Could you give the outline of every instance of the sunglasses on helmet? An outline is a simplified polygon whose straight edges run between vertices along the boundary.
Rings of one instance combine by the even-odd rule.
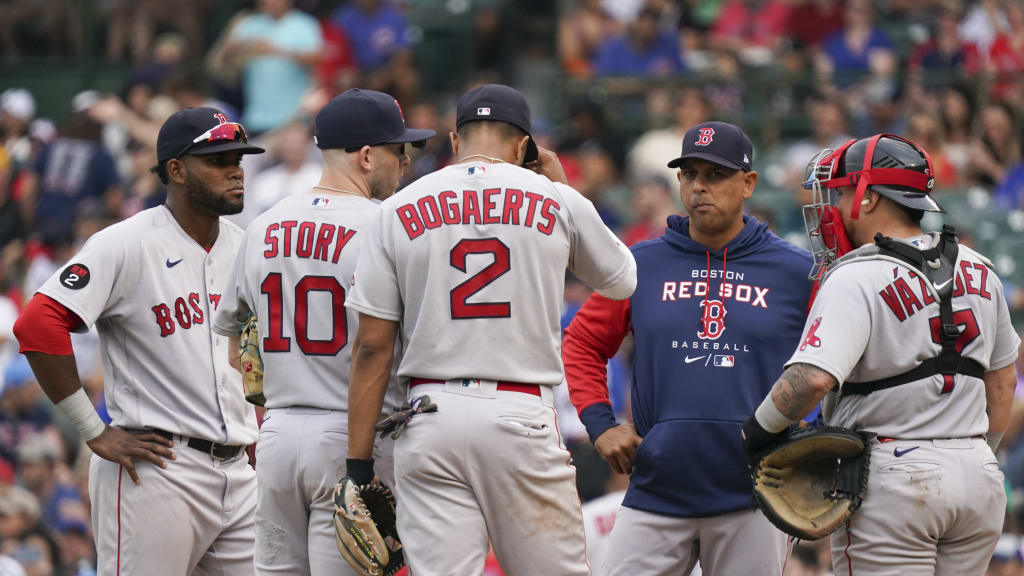
[[[193,139],[192,143],[185,147],[176,157],[180,157],[201,144],[228,142],[238,142],[247,143],[247,135],[242,125],[238,123],[230,122],[219,124],[211,128],[202,134]]]

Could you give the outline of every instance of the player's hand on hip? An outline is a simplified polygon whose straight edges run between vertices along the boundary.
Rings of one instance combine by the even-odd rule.
[[[130,433],[120,428],[114,427],[108,425],[101,434],[87,443],[91,450],[100,457],[123,466],[128,473],[134,483],[139,484],[140,480],[135,467],[135,460],[145,460],[161,468],[166,468],[165,459],[175,460],[177,456],[169,449],[174,445],[171,440],[152,432],[138,434]]]
[[[568,185],[568,181],[562,165],[555,152],[546,148],[538,147],[538,159],[532,162],[525,163],[524,167],[546,177],[553,182],[557,182]]]
[[[623,474],[631,474],[636,456],[636,451],[642,440],[635,432],[634,427],[630,424],[620,424],[605,431],[595,440],[594,445],[599,454],[605,459],[615,472]]]

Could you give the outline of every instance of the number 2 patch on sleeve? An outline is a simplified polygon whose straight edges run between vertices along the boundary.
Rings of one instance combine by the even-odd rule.
[[[90,271],[84,264],[74,263],[67,266],[62,272],[60,276],[60,283],[65,287],[73,290],[77,290],[83,288],[88,285],[90,278]]]

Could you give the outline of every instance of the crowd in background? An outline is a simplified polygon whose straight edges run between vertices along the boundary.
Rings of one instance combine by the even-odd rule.
[[[132,66],[116,92],[81,90],[56,110],[38,107],[42,93],[0,82],[0,575],[93,574],[86,473],[89,452],[44,397],[10,332],[20,307],[96,230],[163,202],[165,192],[154,174],[156,133],[165,118],[184,106],[213,105],[240,122],[270,154],[245,157],[246,209],[233,219],[241,226],[289,194],[308,190],[320,177],[320,157],[312,141],[312,117],[332,96],[352,86],[387,91],[400,101],[409,127],[434,129],[441,135],[413,154],[403,185],[452,161],[447,134],[454,126],[454,99],[473,84],[495,80],[523,87],[535,108],[535,138],[558,152],[572,185],[594,202],[604,221],[630,245],[660,235],[667,215],[681,212],[675,173],[664,164],[678,154],[685,129],[707,119],[733,120],[754,135],[761,183],[747,210],[796,242],[803,241],[799,207],[808,197],[802,186],[807,163],[818,150],[879,132],[902,134],[926,147],[934,163],[938,202],[970,198],[970,204],[1010,215],[1024,210],[1024,0],[561,0],[545,13],[517,14],[517,35],[507,30],[523,4],[509,0],[347,0],[238,0],[239,11],[221,27],[210,28],[212,4],[198,0],[104,0],[90,14],[99,36],[91,39],[73,0],[0,2],[0,67],[82,57],[91,41],[100,60]],[[1000,451],[1010,493],[1006,532],[993,561],[992,575],[1024,573],[1020,535],[1024,529],[1024,379],[1018,389],[1021,404]],[[622,485],[593,450],[567,399],[562,398],[559,417],[577,466],[584,501]],[[472,73],[438,78],[445,55],[412,14],[424,14],[423,5],[469,23],[462,52]],[[105,415],[96,335],[72,335],[80,374],[99,411]],[[787,573],[793,576],[829,573],[825,547],[799,545]],[[1015,319],[1024,319],[1024,243],[1018,242],[1020,266],[1000,270]],[[613,360],[610,386],[617,411],[628,418],[628,350]],[[586,287],[567,279],[565,324],[588,295]],[[530,73],[547,65],[555,82],[539,82]]]

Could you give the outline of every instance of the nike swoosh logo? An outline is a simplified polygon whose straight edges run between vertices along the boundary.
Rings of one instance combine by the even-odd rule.
[[[952,282],[952,278],[940,284],[935,284],[935,287],[937,291],[941,290],[951,282]]]
[[[895,457],[900,457],[920,447],[918,446],[914,446],[904,450],[900,450],[899,448],[895,448],[893,453]]]
[[[167,268],[171,268],[175,266],[180,263],[183,259],[181,258],[173,262],[168,258],[166,261],[166,266]]]
[[[696,361],[706,357],[706,355],[696,357],[692,358],[688,356],[686,356],[684,360],[686,364],[688,364]]]

